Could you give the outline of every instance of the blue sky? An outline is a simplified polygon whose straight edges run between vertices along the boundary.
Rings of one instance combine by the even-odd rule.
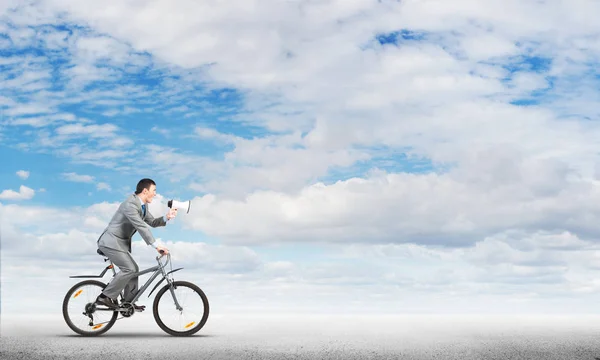
[[[3,116],[5,142],[4,147],[11,160],[3,170],[3,188],[17,189],[23,181],[15,176],[15,170],[26,167],[34,176],[27,179],[27,186],[48,190],[32,199],[31,203],[58,206],[79,206],[100,201],[120,201],[127,191],[131,191],[140,177],[151,177],[159,182],[160,188],[168,196],[186,199],[199,194],[181,182],[169,183],[171,175],[168,167],[163,167],[161,172],[144,165],[134,167],[133,172],[112,170],[121,166],[131,166],[132,158],[123,163],[121,156],[83,161],[61,155],[60,151],[79,146],[81,151],[111,148],[102,143],[120,135],[133,143],[123,146],[121,152],[139,150],[142,145],[157,145],[175,149],[179,152],[199,158],[222,161],[226,153],[235,149],[233,144],[194,137],[194,129],[199,126],[226,135],[248,139],[295,131],[291,129],[280,132],[246,122],[261,117],[260,111],[245,110],[245,90],[227,86],[219,87],[199,81],[186,81],[187,71],[174,66],[158,64],[151,54],[133,49],[106,34],[99,33],[90,27],[79,24],[45,24],[29,27],[37,36],[23,46],[8,46],[0,51],[5,60],[1,66],[5,80],[19,81],[27,71],[42,72],[44,77],[38,79],[33,91],[22,91],[15,87],[4,91],[3,96],[16,103],[5,108]],[[109,75],[81,84],[64,74],[77,65],[76,51],[68,48],[49,49],[44,37],[60,33],[67,42],[86,37],[117,44],[140,63],[134,65],[126,63],[114,64],[109,57],[101,56],[92,59],[95,68]],[[408,159],[402,149],[374,146],[368,146],[362,150],[372,153],[372,157],[347,166],[332,167],[312,180],[329,183],[364,174],[372,170],[420,172],[433,169],[428,159]],[[95,139],[82,129],[78,129],[84,136],[46,147],[38,143],[46,132],[57,131],[61,126],[75,124],[80,121],[99,126],[114,126],[118,129],[103,138]],[[19,106],[43,106],[34,100],[42,89],[54,100],[51,109],[18,110]],[[95,177],[90,181],[70,181],[65,179],[64,172]],[[211,174],[185,174],[188,181],[201,181]],[[49,122],[47,118],[56,115],[73,120],[67,122]],[[96,190],[96,182],[107,183],[112,189]],[[383,45],[400,36],[393,33],[383,36],[390,41],[379,41]],[[420,38],[407,33],[402,39],[416,40]],[[27,59],[32,62],[25,68],[20,59]],[[201,74],[203,69],[193,69],[189,72]],[[5,23],[14,30],[10,20]],[[114,95],[113,88],[121,91]],[[45,121],[49,126],[40,126]],[[9,126],[16,123],[21,126]]]
[[[60,275],[96,268],[95,241],[117,207],[143,176],[157,180],[159,196],[150,209],[158,216],[166,211],[166,199],[192,200],[192,211],[155,233],[189,270],[189,276],[202,280],[221,311],[245,309],[228,291],[235,288],[252,308],[306,309],[298,295],[312,293],[310,306],[321,311],[553,311],[597,311],[588,305],[598,300],[598,187],[600,130],[598,126],[597,23],[586,15],[600,9],[593,1],[574,6],[543,3],[461,1],[432,7],[425,2],[260,3],[191,4],[195,9],[160,1],[143,5],[115,1],[100,5],[67,0],[0,4],[0,155],[0,210],[2,225],[2,286],[17,291],[30,280],[49,277],[36,267],[36,262],[57,264]],[[3,312],[17,311],[24,305],[2,291]],[[136,236],[135,256],[142,264],[153,255]],[[49,289],[59,299],[70,283],[66,276]],[[340,308],[339,301],[355,295],[362,299]],[[35,311],[53,311],[48,303]],[[264,293],[278,294],[265,300]]]

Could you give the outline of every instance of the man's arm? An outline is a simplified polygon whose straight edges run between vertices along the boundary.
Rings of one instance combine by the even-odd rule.
[[[159,218],[154,218],[151,213],[148,211],[145,219],[144,220],[146,223],[152,227],[166,226],[167,222],[167,217],[163,216]]]
[[[156,241],[152,234],[148,225],[142,218],[138,211],[138,210],[134,203],[127,203],[123,209],[123,213],[132,224],[139,233],[143,239],[148,245],[152,245],[156,247],[155,241]]]

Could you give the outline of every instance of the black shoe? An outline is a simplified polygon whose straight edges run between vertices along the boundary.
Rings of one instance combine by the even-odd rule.
[[[118,307],[116,303],[111,299],[107,297],[101,297],[99,296],[96,300],[95,304],[96,303],[98,305],[102,305],[106,306],[111,309],[117,309]]]

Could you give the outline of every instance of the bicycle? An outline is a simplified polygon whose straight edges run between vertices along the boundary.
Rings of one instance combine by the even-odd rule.
[[[172,269],[170,252],[167,256],[167,261],[162,264],[161,259],[165,256],[162,250],[161,255],[156,257],[157,265],[135,273],[139,276],[154,272],[142,287],[138,289],[134,298],[129,302],[124,301],[124,290],[119,295],[119,306],[115,309],[95,304],[98,294],[108,285],[98,280],[84,280],[72,286],[67,292],[63,301],[62,310],[64,319],[69,327],[75,332],[83,336],[96,336],[106,333],[118,320],[133,316],[136,311],[144,311],[135,309],[133,305],[160,274],[162,278],[153,288],[148,297],[153,293],[164,280],[168,282],[156,294],[153,304],[153,316],[158,326],[169,335],[176,336],[189,336],[199,331],[206,323],[209,313],[209,304],[206,294],[196,285],[187,281],[175,281],[172,274],[184,268]],[[198,295],[204,308],[201,315],[194,316],[191,320],[184,322],[183,330],[179,331],[165,324],[167,318],[159,315],[159,303],[164,298],[168,298],[167,291],[171,294],[175,308],[181,315],[183,308],[180,303],[186,299],[180,295],[175,296],[175,291],[183,288],[188,288]],[[78,308],[77,312],[82,311],[83,318],[87,322],[87,326],[79,327],[75,325],[76,319],[69,316],[69,310],[71,303],[79,300],[85,296],[86,300]],[[100,249],[96,252],[104,257],[104,261],[110,261],[109,265],[98,275],[74,275],[69,278],[103,278],[110,268],[114,277],[116,273],[114,265]],[[107,319],[103,321],[95,321],[94,316],[101,318],[107,314]],[[89,286],[98,291],[87,291],[83,289]],[[165,269],[167,264],[171,264],[171,270],[167,273]],[[123,317],[117,318],[120,313]]]

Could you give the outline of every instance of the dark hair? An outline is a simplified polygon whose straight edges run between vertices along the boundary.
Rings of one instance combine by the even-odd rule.
[[[135,194],[139,194],[144,190],[142,189],[147,189],[149,190],[151,185],[156,185],[156,184],[153,180],[148,178],[143,178],[145,179],[142,179],[138,182]]]

